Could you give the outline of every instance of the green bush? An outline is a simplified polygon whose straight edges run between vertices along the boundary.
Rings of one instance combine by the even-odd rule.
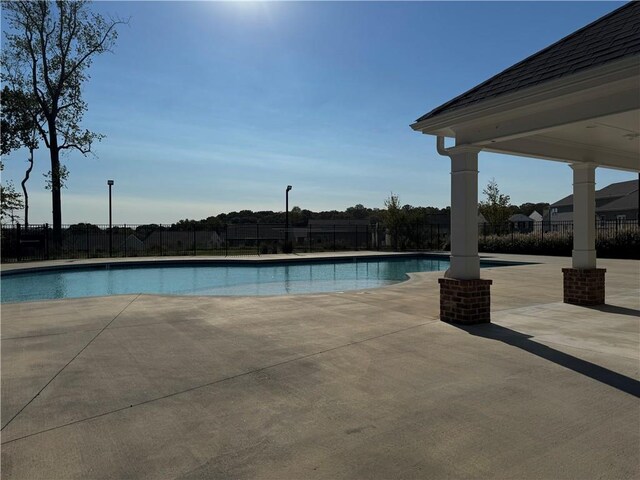
[[[640,231],[622,231],[610,236],[597,238],[596,243],[597,256],[603,258],[640,259]]]
[[[573,245],[573,236],[554,232],[547,232],[542,235],[538,231],[527,234],[507,235],[491,235],[479,237],[479,251],[489,253],[504,253],[559,256],[571,256]],[[622,231],[606,236],[600,236],[596,238],[596,246],[597,256],[603,258],[613,258],[640,259],[640,231]]]
[[[573,240],[572,236],[551,232],[545,233],[543,238],[539,232],[533,232],[528,234],[519,234],[513,237],[509,235],[498,236],[498,235],[481,236],[479,239],[479,251],[484,252],[547,255],[567,256],[571,254]]]

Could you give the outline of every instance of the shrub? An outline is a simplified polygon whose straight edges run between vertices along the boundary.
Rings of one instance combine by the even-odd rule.
[[[640,259],[640,231],[622,231],[615,234],[607,236],[603,236],[596,239],[596,244],[597,256],[603,258]]]
[[[526,234],[519,234],[513,237],[509,235],[500,236],[496,235],[483,236],[479,238],[479,251],[485,252],[526,254],[571,256],[573,237],[553,232],[545,233],[544,238],[538,232]]]
[[[571,256],[573,247],[573,236],[555,232],[548,232],[542,235],[538,232],[532,232],[527,234],[507,235],[491,235],[479,237],[479,251],[489,253],[505,253],[560,256]],[[623,231],[609,235],[596,237],[596,246],[597,256],[603,258],[617,258],[640,259],[640,231]]]

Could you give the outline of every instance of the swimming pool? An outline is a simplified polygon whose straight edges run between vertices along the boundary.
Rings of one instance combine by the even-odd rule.
[[[220,295],[224,296],[247,295],[256,296],[345,291],[375,288],[400,282],[408,279],[407,273],[446,270],[449,266],[449,257],[421,255],[417,256],[367,257],[344,258],[318,261],[274,262],[255,261],[251,262],[202,263],[198,262],[145,265],[135,264],[111,264],[79,268],[67,268],[34,272],[4,273],[2,277],[1,302],[6,303],[40,300],[141,293],[171,295]],[[481,266],[495,266],[500,264],[483,261]]]

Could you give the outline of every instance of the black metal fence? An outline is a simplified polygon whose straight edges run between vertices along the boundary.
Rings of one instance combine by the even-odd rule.
[[[555,255],[570,256],[572,252],[574,231],[572,222],[568,221],[548,222],[512,222],[502,225],[479,224],[479,251],[486,252]],[[596,245],[597,256],[604,258],[640,258],[640,228],[636,219],[632,220],[616,220],[604,221],[598,219],[595,223]]]
[[[3,262],[73,258],[197,255],[209,255],[228,256],[282,253],[285,249],[287,237],[292,250],[305,252],[378,249],[385,245],[377,239],[384,236],[377,233],[380,227],[365,225],[347,225],[341,224],[303,227],[291,226],[286,229],[284,224],[230,224],[214,228],[175,229],[168,225],[116,225],[111,228],[107,225],[76,224],[62,226],[62,241],[57,245],[53,240],[53,233],[50,225],[31,225],[27,228],[21,225],[1,226],[1,253]]]
[[[353,250],[418,250],[445,251],[450,249],[450,228],[449,223],[402,223],[394,228],[387,228],[383,225],[366,225],[330,224],[301,226],[290,226],[287,230],[284,224],[230,224],[214,228],[195,227],[187,230],[165,225],[116,225],[110,229],[108,225],[78,224],[62,226],[62,241],[58,244],[53,242],[52,229],[47,225],[31,225],[27,228],[21,225],[1,226],[1,252],[2,262],[72,258],[202,255],[232,256],[282,253],[285,249],[287,237],[293,252],[307,252]],[[574,227],[571,222],[511,222],[501,225],[479,224],[478,231],[481,251],[497,251],[519,253],[544,253],[569,254]],[[596,222],[597,239],[601,244],[631,234],[637,237],[640,231],[636,220]]]
[[[478,224],[480,237],[485,237],[493,235],[504,236],[509,236],[514,239],[524,236],[538,236],[543,240],[545,235],[555,237],[572,238],[573,234],[573,221],[541,221],[537,222],[508,222],[504,224],[496,225],[485,223]],[[639,232],[640,228],[637,220],[597,220],[595,224],[596,238],[610,238],[621,233],[628,232]]]

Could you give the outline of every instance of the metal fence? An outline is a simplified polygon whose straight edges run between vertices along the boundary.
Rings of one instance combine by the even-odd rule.
[[[72,258],[204,255],[230,256],[284,253],[287,238],[293,252],[307,252],[353,250],[392,250],[401,251],[416,250],[445,251],[450,249],[450,228],[449,223],[403,223],[390,229],[378,224],[372,225],[325,224],[321,225],[291,226],[287,229],[284,224],[228,224],[220,227],[181,229],[167,225],[116,225],[111,228],[107,225],[80,224],[63,226],[61,244],[54,243],[51,228],[47,225],[13,226],[1,225],[1,252],[2,262]],[[545,244],[552,249],[559,239],[567,241],[573,237],[573,226],[571,222],[511,222],[501,225],[478,224],[480,246],[494,237],[501,240],[500,248],[507,244],[524,244],[533,240],[538,244]],[[615,238],[622,233],[639,232],[637,220],[596,222],[597,239]]]
[[[520,237],[538,237],[544,241],[545,236],[556,238],[573,238],[573,221],[541,221],[533,222],[509,222],[497,225],[493,225],[486,223],[482,223],[478,225],[479,233],[479,237],[485,237],[493,235],[502,236],[508,236],[515,240]],[[637,220],[598,220],[595,221],[595,231],[597,239],[611,238],[621,233],[628,232],[640,232],[640,226]]]
[[[63,225],[61,242],[57,245],[53,240],[53,233],[50,225],[31,225],[27,228],[21,225],[1,226],[1,253],[3,262],[73,258],[201,255],[228,256],[284,253],[287,238],[292,250],[305,252],[378,249],[384,247],[384,240],[379,241],[378,227],[366,225],[347,225],[341,224],[303,227],[291,226],[287,229],[284,224],[228,224],[220,227],[180,229],[166,225],[115,225],[111,228],[107,225],[93,225],[87,224]]]

